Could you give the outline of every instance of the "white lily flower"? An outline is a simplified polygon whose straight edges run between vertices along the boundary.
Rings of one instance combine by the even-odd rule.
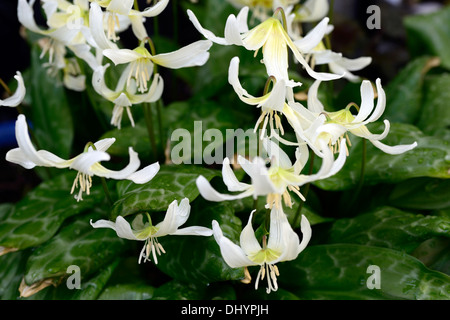
[[[127,49],[107,49],[103,51],[104,55],[114,62],[115,65],[122,64],[130,64],[127,80],[128,84],[132,77],[135,79],[138,90],[142,93],[147,90],[147,83],[150,79],[150,75],[153,70],[153,64],[173,69],[203,65],[209,59],[209,53],[208,51],[212,44],[209,40],[200,40],[191,44],[169,53],[153,55],[145,48],[145,42],[142,42],[141,45],[133,50]]]
[[[24,115],[19,115],[16,124],[16,139],[19,147],[7,152],[6,157],[7,161],[18,164],[27,169],[33,168],[37,166],[74,169],[78,172],[71,190],[71,195],[79,185],[80,189],[78,193],[75,197],[78,201],[82,200],[82,192],[89,194],[92,183],[92,175],[119,180],[130,180],[138,184],[149,182],[159,171],[159,163],[155,163],[145,167],[141,170],[137,170],[140,166],[140,161],[136,152],[130,146],[129,151],[130,160],[128,165],[123,170],[115,171],[106,168],[99,163],[102,161],[110,161],[110,155],[105,151],[115,142],[115,138],[102,139],[93,144],[88,144],[83,152],[77,156],[68,160],[65,160],[46,150],[41,150],[37,151],[34,147],[28,134],[28,126]]]
[[[131,112],[130,107],[135,104],[139,104],[145,102],[154,102],[160,99],[162,95],[164,85],[162,77],[158,74],[154,75],[152,83],[148,91],[143,94],[136,94],[136,88],[134,79],[131,83],[128,83],[129,69],[131,68],[131,64],[124,71],[119,79],[114,91],[108,88],[104,79],[106,70],[109,66],[109,64],[99,67],[95,70],[92,79],[92,85],[96,92],[106,99],[114,103],[114,107],[111,122],[111,124],[119,128],[120,130],[122,116],[124,109],[126,110],[133,128],[135,124]],[[149,69],[149,74],[153,71]]]
[[[114,230],[119,237],[130,240],[145,241],[139,257],[138,262],[139,264],[144,257],[144,261],[150,261],[151,254],[156,265],[158,263],[157,254],[165,253],[163,246],[159,243],[158,238],[169,235],[181,235],[212,236],[212,230],[208,228],[199,226],[193,226],[179,229],[187,220],[189,216],[191,207],[187,198],[183,198],[178,206],[177,200],[174,200],[169,206],[163,221],[153,226],[149,213],[145,213],[149,221],[144,223],[144,215],[140,214],[136,216],[130,225],[121,215],[117,217],[115,223],[107,220],[100,220],[93,223],[91,219],[91,225],[95,228],[110,228]]]
[[[284,80],[287,86],[293,87],[301,84],[289,79],[288,72],[288,47],[292,52],[296,59],[305,69],[309,75],[315,79],[319,79],[324,81],[338,79],[344,75],[339,75],[315,72],[309,65],[279,20],[273,17],[269,18],[249,31],[243,31],[249,28],[242,17],[246,17],[246,12],[248,12],[248,7],[244,7],[240,13],[240,20],[231,14],[227,20],[225,31],[225,37],[221,38],[216,36],[210,31],[203,28],[195,16],[192,11],[188,10],[188,16],[198,31],[213,42],[224,45],[242,45],[248,50],[257,52],[261,48],[263,55],[263,62],[266,68],[268,75],[275,77],[277,81]]]
[[[22,103],[26,93],[26,89],[22,75],[20,71],[17,71],[15,76],[14,77],[17,81],[18,82],[18,86],[14,94],[4,100],[0,99],[0,106],[15,107]]]
[[[19,0],[17,8],[18,20],[25,28],[33,32],[49,37],[66,45],[85,43],[87,39],[83,36],[88,32],[87,8],[82,5],[69,3],[63,1],[47,1],[46,6],[44,4],[44,9],[48,17],[47,24],[50,29],[43,29],[39,27],[35,21],[33,7],[35,0]],[[56,12],[57,9],[63,10],[60,12]]]
[[[239,80],[239,57],[234,57],[230,62],[228,77],[228,82],[230,83],[240,99],[243,102],[250,105],[255,105],[259,108],[260,106],[262,114],[255,125],[255,131],[264,118],[262,130],[264,132],[268,122],[272,130],[275,127],[283,131],[280,118],[277,113],[282,113],[286,99],[286,86],[284,80],[274,81],[275,83],[271,91],[260,97],[255,97],[249,94],[242,86]]]
[[[255,289],[258,289],[259,280],[263,280],[267,275],[267,285],[266,292],[269,293],[278,289],[277,278],[279,271],[276,264],[280,262],[294,260],[305,249],[311,238],[312,232],[309,222],[306,217],[302,215],[300,226],[303,235],[301,242],[297,234],[290,225],[285,214],[281,208],[273,207],[270,213],[270,225],[269,236],[264,235],[261,246],[255,236],[254,230],[252,226],[252,218],[254,210],[250,215],[247,225],[242,231],[240,238],[240,246],[235,244],[231,240],[224,236],[218,222],[214,220],[212,224],[214,237],[220,248],[222,256],[226,263],[232,268],[236,268],[259,265],[260,267],[255,284]]]
[[[316,80],[310,88],[308,94],[308,109],[297,103],[289,102],[291,112],[285,112],[286,117],[298,135],[312,147],[316,152],[315,148],[321,149],[318,144],[340,147],[336,142],[349,132],[359,137],[367,139],[375,146],[384,152],[390,154],[400,154],[409,151],[417,146],[417,142],[407,145],[388,146],[379,141],[383,139],[388,135],[390,128],[390,124],[388,120],[384,120],[385,128],[381,134],[372,134],[365,125],[377,121],[382,115],[385,109],[386,101],[385,93],[381,85],[381,80],[377,78],[376,83],[378,98],[376,106],[374,104],[375,93],[370,81],[364,80],[361,85],[361,104],[359,108],[354,102],[350,104],[344,109],[333,112],[327,112],[317,96],[319,86],[321,82]],[[358,113],[354,116],[350,110],[353,105],[358,109]]]
[[[320,169],[316,174],[310,175],[305,175],[300,173],[306,163],[308,156],[308,150],[306,145],[300,145],[296,151],[296,162],[293,164],[285,152],[274,142],[266,138],[263,142],[265,148],[268,153],[270,161],[270,168],[266,168],[266,161],[260,157],[255,157],[250,161],[239,155],[237,160],[239,164],[243,169],[251,178],[251,183],[239,182],[230,166],[230,160],[226,157],[223,162],[222,173],[223,180],[225,184],[230,192],[240,192],[236,194],[222,194],[216,191],[205,177],[199,176],[196,181],[197,187],[201,195],[207,200],[216,202],[239,199],[252,196],[256,199],[259,196],[267,196],[267,206],[271,207],[274,205],[280,207],[282,198],[287,206],[292,207],[292,203],[289,191],[296,193],[302,200],[306,200],[300,192],[299,187],[307,183],[329,177],[333,175],[339,171],[345,163],[346,155],[345,140],[341,141],[342,147],[341,151],[335,162],[333,154],[329,149],[325,148],[322,164]]]

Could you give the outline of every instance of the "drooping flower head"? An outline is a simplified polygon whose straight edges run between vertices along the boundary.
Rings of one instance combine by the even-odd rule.
[[[255,285],[255,289],[258,289],[259,281],[267,277],[267,287],[266,292],[269,293],[278,289],[277,278],[279,271],[276,264],[280,262],[294,260],[306,247],[312,235],[312,231],[309,222],[305,216],[302,216],[300,227],[303,236],[301,242],[296,232],[292,228],[285,214],[281,208],[273,207],[270,213],[270,228],[267,233],[262,238],[262,247],[256,236],[252,224],[252,219],[254,211],[251,213],[247,224],[240,236],[240,246],[234,243],[224,235],[217,221],[212,222],[214,237],[220,248],[222,256],[226,263],[233,268],[237,268],[251,266],[260,266]]]
[[[296,155],[296,162],[293,164],[285,152],[274,142],[266,138],[263,142],[267,152],[270,165],[271,166],[267,167],[267,161],[260,157],[255,157],[250,161],[241,156],[238,156],[238,163],[251,178],[251,183],[239,182],[230,166],[230,159],[224,158],[222,169],[222,176],[225,184],[230,192],[240,192],[235,194],[223,194],[218,192],[213,188],[208,180],[202,176],[197,177],[196,183],[200,193],[206,200],[218,202],[230,200],[241,199],[252,195],[255,199],[259,196],[267,196],[267,206],[270,207],[274,206],[281,207],[281,200],[284,200],[285,205],[291,207],[292,203],[289,191],[296,193],[301,199],[305,200],[299,191],[299,187],[310,182],[326,178],[335,174],[341,169],[345,162],[346,156],[345,141],[341,142],[343,147],[337,159],[335,160],[330,150],[325,150],[324,156],[320,170],[316,173],[311,175],[300,174],[307,161],[308,157],[308,150],[306,145],[302,145],[297,148]]]
[[[75,197],[77,201],[81,201],[83,192],[89,194],[92,183],[92,176],[96,176],[120,180],[130,180],[138,184],[149,182],[159,171],[159,165],[157,162],[138,170],[140,166],[140,161],[136,152],[130,146],[129,151],[130,160],[128,165],[120,171],[110,170],[99,163],[110,160],[110,155],[105,151],[115,142],[115,138],[109,138],[100,140],[95,143],[88,143],[82,153],[75,157],[68,160],[65,160],[50,152],[45,150],[41,150],[37,151],[33,145],[29,136],[25,115],[19,115],[16,124],[16,139],[19,147],[6,152],[6,160],[20,165],[26,169],[30,169],[37,166],[74,169],[78,172],[71,190],[72,194],[79,186],[79,192]]]
[[[208,236],[212,235],[212,230],[208,228],[199,226],[193,226],[180,229],[178,228],[185,223],[189,217],[191,208],[188,199],[184,198],[179,205],[176,199],[169,206],[163,221],[153,226],[150,214],[138,214],[134,219],[131,224],[126,221],[124,217],[118,216],[115,222],[104,220],[100,220],[93,223],[91,220],[91,225],[95,228],[110,228],[116,231],[117,235],[122,238],[130,240],[144,241],[144,245],[139,256],[138,262],[140,263],[143,257],[144,261],[150,261],[151,255],[156,265],[158,263],[157,256],[165,252],[164,248],[159,242],[158,238],[169,235],[185,235]],[[148,222],[143,222],[146,216]]]

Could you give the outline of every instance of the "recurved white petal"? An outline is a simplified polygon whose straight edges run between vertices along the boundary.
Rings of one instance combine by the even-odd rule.
[[[384,152],[388,154],[396,155],[404,153],[413,149],[417,146],[417,142],[407,145],[403,145],[389,146],[379,141],[373,141],[369,140],[374,146],[378,148]]]
[[[178,229],[173,233],[170,235],[184,235],[203,236],[211,236],[213,233],[211,229],[205,227],[197,226],[193,226],[189,227]]]
[[[320,113],[325,111],[323,105],[318,98],[318,88],[321,83],[321,81],[320,80],[316,80],[311,86],[309,89],[307,97],[307,101],[308,109],[312,112],[316,113]]]
[[[240,247],[224,236],[217,221],[213,220],[212,224],[214,237],[220,248],[222,256],[228,265],[233,268],[237,268],[247,266],[256,265],[248,258],[245,253]]]
[[[352,123],[356,123],[363,122],[370,114],[373,110],[374,106],[374,92],[370,81],[366,80],[365,79],[362,83],[360,88],[361,98],[362,99],[360,109],[357,115],[352,122]]]
[[[326,17],[304,37],[298,40],[294,41],[294,43],[301,52],[306,53],[311,52],[322,40],[327,30],[329,19],[330,18]]]
[[[206,178],[202,176],[199,176],[196,181],[197,187],[202,197],[209,201],[219,202],[229,200],[233,200],[240,199],[244,198],[253,194],[253,187],[249,186],[249,188],[243,192],[235,195],[222,194],[218,192],[214,189]]]
[[[187,67],[198,66],[205,64],[209,57],[209,53],[208,51],[212,44],[212,42],[208,40],[200,40],[174,51],[169,53],[165,53],[156,55],[151,58],[153,62],[157,64],[168,68],[175,69]]]
[[[218,37],[212,32],[206,29],[204,29],[193,12],[192,11],[188,9],[187,12],[189,18],[193,24],[194,26],[205,38],[210,40],[215,43],[222,45],[229,45],[225,38],[219,37]]]
[[[145,8],[142,12],[138,12],[134,10],[131,11],[130,15],[138,14],[139,15],[146,17],[153,17],[159,15],[167,6],[169,2],[169,0],[160,0],[154,5],[150,7]]]
[[[247,256],[251,256],[256,254],[262,249],[260,245],[255,236],[255,233],[252,225],[252,221],[253,213],[257,210],[253,210],[250,214],[248,221],[246,225],[243,229],[240,236],[240,246]]]
[[[239,182],[235,175],[231,167],[230,166],[230,162],[229,158],[225,158],[223,161],[222,168],[222,174],[223,180],[229,191],[233,192],[237,191],[241,192],[247,190],[250,186],[246,183]]]
[[[159,172],[160,166],[158,162],[156,162],[141,169],[133,173],[125,179],[130,180],[137,184],[141,184],[146,183],[155,177],[158,172]]]
[[[132,230],[130,225],[122,216],[118,216],[115,223],[107,220],[99,220],[93,224],[91,219],[90,224],[95,228],[108,228],[113,229],[120,238],[122,238],[130,240],[146,240],[144,239],[138,239],[134,234],[133,230]]]
[[[187,220],[189,216],[190,210],[189,199],[185,198],[180,202],[180,206],[178,206],[178,201],[174,200],[169,206],[165,216],[162,222],[158,223],[156,226],[158,229],[157,233],[154,235],[155,237],[164,236],[169,234],[173,234],[178,228],[180,226],[184,224]]]
[[[14,77],[17,81],[18,82],[18,86],[16,90],[13,95],[3,100],[0,99],[0,106],[16,107],[17,106],[22,102],[24,98],[26,93],[26,89],[22,75],[20,71],[17,71],[15,76]]]
[[[138,154],[134,151],[132,147],[129,147],[129,162],[127,166],[121,170],[115,171],[108,169],[104,167],[98,163],[95,163],[91,168],[91,172],[97,176],[115,179],[119,180],[126,179],[138,169],[140,165],[140,161],[138,157]]]
[[[112,61],[115,65],[128,63],[134,61],[138,59],[143,58],[139,53],[133,50],[127,49],[107,49],[103,51],[103,54]]]

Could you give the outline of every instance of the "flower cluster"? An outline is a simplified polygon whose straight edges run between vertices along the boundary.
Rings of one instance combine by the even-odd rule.
[[[366,139],[383,151],[390,154],[399,154],[415,148],[416,143],[409,145],[387,146],[381,142],[389,133],[389,122],[385,120],[385,130],[380,134],[372,134],[365,125],[380,119],[385,108],[386,100],[380,79],[376,79],[376,94],[369,79],[361,82],[361,106],[351,103],[340,111],[328,112],[318,98],[318,88],[321,82],[345,78],[353,82],[360,79],[350,72],[360,70],[372,62],[368,56],[353,60],[345,58],[325,47],[324,38],[332,29],[328,18],[318,13],[321,1],[307,1],[302,7],[303,12],[310,11],[309,20],[298,11],[292,12],[295,1],[250,1],[256,5],[252,14],[262,21],[251,29],[247,23],[250,6],[242,6],[237,16],[231,14],[227,19],[223,38],[202,27],[194,12],[188,11],[189,18],[198,31],[206,38],[219,45],[238,45],[257,54],[261,49],[263,63],[267,72],[267,84],[262,96],[256,97],[247,92],[239,81],[239,57],[234,57],[229,64],[228,81],[242,102],[261,108],[261,114],[255,125],[254,131],[260,130],[258,134],[267,156],[260,155],[252,159],[237,156],[237,163],[251,179],[251,183],[240,182],[233,173],[229,159],[224,159],[222,170],[223,182],[232,194],[223,194],[216,191],[204,177],[197,178],[197,185],[202,196],[209,201],[222,201],[238,199],[251,196],[256,199],[260,196],[266,196],[266,210],[271,210],[268,223],[270,227],[262,238],[262,249],[255,237],[251,225],[253,211],[247,225],[242,232],[240,248],[224,237],[217,221],[213,225],[214,235],[221,248],[224,259],[232,267],[261,265],[255,285],[267,274],[267,292],[276,290],[278,270],[274,263],[295,259],[305,247],[311,236],[311,229],[305,215],[301,220],[302,242],[292,229],[283,210],[283,206],[292,207],[291,191],[302,200],[306,200],[300,191],[300,186],[335,175],[343,166],[348,155],[348,132]],[[293,90],[303,84],[289,77],[289,53],[314,81],[308,90],[307,107],[297,101]],[[323,161],[317,173],[301,174],[302,170],[310,157],[310,150]],[[303,21],[320,20],[312,30],[303,36],[298,24],[303,16]],[[283,117],[295,132],[297,142],[284,139]],[[295,160],[294,164],[283,149],[295,146]],[[330,73],[314,71],[315,65],[328,64]],[[247,5],[249,1],[232,1],[233,4]],[[357,115],[351,112],[352,105],[357,111]],[[273,9],[273,16],[266,15]],[[378,99],[375,106],[375,93]],[[319,6],[314,8],[312,2]]]
[[[90,221],[93,228],[112,228],[120,238],[145,242],[137,262],[152,260],[158,264],[158,256],[166,252],[158,238],[169,235],[213,236],[219,247],[224,261],[232,268],[244,268],[250,278],[247,267],[260,266],[255,283],[256,290],[261,280],[267,279],[267,293],[278,290],[277,277],[280,273],[277,263],[296,259],[309,243],[313,231],[306,216],[296,217],[292,226],[284,210],[292,207],[296,201],[307,201],[300,188],[307,184],[333,176],[342,169],[349,154],[350,134],[366,139],[385,153],[400,154],[415,148],[417,144],[389,146],[381,142],[389,133],[391,123],[384,119],[385,131],[377,134],[370,132],[367,125],[381,119],[386,105],[386,97],[380,81],[362,80],[352,72],[361,70],[372,62],[370,56],[351,59],[331,50],[325,39],[333,29],[327,16],[328,1],[315,1],[283,0],[263,1],[229,0],[232,4],[240,9],[237,15],[231,14],[226,21],[223,38],[203,27],[193,11],[187,9],[187,14],[193,25],[207,40],[199,40],[172,52],[158,53],[144,26],[144,20],[158,15],[168,6],[169,0],[161,0],[141,11],[134,0],[76,0],[72,2],[55,0],[42,0],[48,28],[39,27],[34,19],[33,0],[18,0],[18,15],[20,22],[29,30],[41,36],[42,57],[49,55],[45,65],[52,76],[62,76],[62,82],[69,90],[84,91],[89,77],[94,91],[112,105],[111,125],[120,129],[125,110],[132,126],[136,126],[131,107],[160,100],[164,90],[164,79],[158,71],[160,67],[174,69],[204,65],[210,57],[209,50],[213,43],[225,46],[239,46],[254,53],[255,63],[262,63],[266,71],[266,85],[261,95],[253,95],[245,89],[239,78],[240,57],[233,57],[229,63],[228,82],[242,102],[260,109],[260,115],[255,121],[254,130],[260,142],[260,153],[251,159],[237,154],[237,164],[248,174],[249,180],[239,180],[231,166],[231,159],[225,158],[222,164],[222,179],[230,194],[219,193],[204,176],[199,176],[196,181],[199,192],[206,200],[218,202],[251,197],[256,200],[263,196],[265,200],[265,219],[259,233],[253,230],[253,216],[260,212],[256,208],[250,213],[238,245],[225,236],[217,220],[211,222],[212,228],[191,226],[180,229],[190,215],[189,199],[175,200],[169,205],[164,220],[154,225],[148,212],[139,212],[131,222],[119,215],[114,222],[107,220]],[[71,191],[77,201],[82,201],[84,192],[89,195],[94,176],[104,179],[127,180],[137,184],[147,183],[157,175],[160,167],[158,162],[142,167],[137,153],[129,146],[129,163],[123,169],[115,171],[104,167],[101,162],[112,160],[107,150],[115,142],[114,138],[102,139],[94,143],[88,142],[80,154],[67,160],[45,150],[37,150],[30,136],[26,116],[20,113],[16,122],[16,136],[18,147],[7,152],[6,159],[27,169],[38,166],[75,169],[77,173]],[[322,82],[343,79],[354,82],[360,81],[361,104],[352,102],[337,111],[327,111],[319,98],[319,89]],[[293,66],[311,79],[305,106],[294,91],[304,84],[291,76],[290,57],[295,62]],[[22,77],[19,71],[15,77],[19,86],[12,96],[0,102],[2,106],[18,106],[24,98],[26,91]],[[130,27],[137,41],[134,49],[120,47],[120,34]],[[121,73],[114,87],[110,87],[106,78],[108,70],[121,65]],[[302,29],[302,22],[318,22],[306,35]],[[78,63],[81,59],[90,68],[89,73],[83,72]],[[291,141],[285,137],[287,125],[296,138]],[[320,167],[314,172],[311,159],[321,160]],[[316,71],[318,65],[326,65],[329,72]],[[300,218],[301,240],[296,227],[297,218]],[[311,169],[307,173],[303,172],[308,162]],[[293,148],[293,157],[289,156],[288,148]]]

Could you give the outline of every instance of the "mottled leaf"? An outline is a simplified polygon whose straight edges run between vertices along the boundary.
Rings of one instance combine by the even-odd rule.
[[[62,279],[67,278],[72,273],[68,272],[68,266],[76,266],[79,268],[81,280],[88,279],[92,275],[108,265],[121,253],[124,248],[125,241],[117,236],[113,230],[109,229],[95,229],[90,224],[90,220],[96,221],[102,217],[98,212],[91,212],[84,215],[66,226],[56,235],[52,239],[36,249],[32,254],[28,260],[24,279],[27,285],[32,285],[40,282],[46,279]],[[108,214],[103,210],[103,216]]]
[[[376,246],[389,248],[410,253],[424,241],[437,236],[441,236],[450,237],[450,219],[444,217],[440,217],[428,215],[413,214],[390,207],[380,207],[370,212],[359,215],[354,218],[339,219],[333,223],[328,233],[329,237],[326,242],[329,243],[345,243],[360,244],[370,246]]]
[[[242,268],[233,269],[226,264],[221,256],[220,249],[213,236],[204,237],[202,236],[169,236],[159,239],[167,253],[159,258],[157,267],[172,278],[182,281],[186,281],[205,284],[218,281],[242,279],[244,276]],[[216,220],[222,228],[224,235],[233,241],[238,241],[241,230],[241,221],[234,215],[234,211],[229,203],[210,203],[202,199],[198,199],[192,206],[190,216],[188,222],[182,227],[191,225],[211,228],[212,220]]]
[[[113,216],[117,217],[118,215],[125,216],[139,212],[146,211],[166,211],[169,204],[175,200],[179,201],[186,197],[192,202],[199,194],[195,181],[199,175],[204,175],[208,180],[221,173],[219,171],[206,169],[199,166],[190,165],[162,165],[156,176],[150,181],[144,184],[135,184],[129,181],[122,181],[118,183],[118,188],[119,200],[114,204],[113,211]]]
[[[93,187],[90,194],[85,196],[83,201],[77,202],[70,193],[71,188],[76,175],[76,172],[69,172],[53,179],[42,183],[29,193],[1,218],[0,229],[0,246],[22,249],[38,245],[50,239],[57,231],[65,219],[78,214],[102,201],[104,197],[103,192],[99,184]]]
[[[417,259],[405,253],[385,248],[346,244],[336,244],[332,245],[325,245],[311,246],[304,250],[295,261],[283,263],[278,265],[280,273],[279,286],[304,299],[335,299],[339,300],[352,299],[360,300],[371,299],[382,299],[435,300],[448,300],[450,296],[450,277],[442,273],[428,269]],[[375,284],[377,273],[368,266],[375,266],[379,268],[379,279],[380,289],[373,287],[369,288],[367,284]]]

